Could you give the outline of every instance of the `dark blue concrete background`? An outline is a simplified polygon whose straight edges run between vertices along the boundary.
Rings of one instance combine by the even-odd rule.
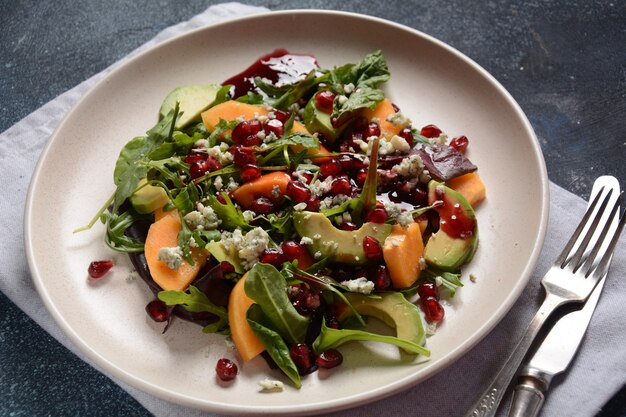
[[[580,196],[587,197],[596,175],[611,174],[623,180],[626,174],[626,2],[576,1],[442,1],[432,0],[410,1],[388,0],[383,2],[327,0],[319,1],[264,0],[248,2],[275,10],[293,8],[319,8],[351,11],[382,17],[423,31],[455,47],[479,63],[505,86],[526,112],[541,142],[551,180]],[[0,19],[0,132],[53,98],[115,62],[168,26],[190,18],[216,2],[206,1],[100,0],[22,1],[2,0]],[[150,415],[136,401],[108,379],[78,359],[49,336],[0,293],[0,416],[132,416]],[[622,389],[597,417],[626,416],[626,395]]]

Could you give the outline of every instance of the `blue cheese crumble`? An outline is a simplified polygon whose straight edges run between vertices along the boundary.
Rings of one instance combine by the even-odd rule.
[[[283,382],[276,380],[270,380],[269,378],[265,378],[265,379],[258,381],[258,384],[264,392],[265,391],[278,392],[283,390],[284,385]]]
[[[168,268],[174,270],[178,270],[182,263],[183,259],[183,253],[180,247],[176,246],[177,247],[164,247],[160,248],[157,257],[158,261],[164,262]]]
[[[347,287],[349,291],[363,294],[368,295],[372,293],[375,287],[374,282],[368,280],[364,277],[362,277],[355,279],[341,282],[341,284]]]
[[[197,210],[190,212],[184,216],[184,220],[189,227],[193,229],[206,230],[214,230],[220,225],[221,221],[217,215],[211,207],[205,206],[199,202],[197,205]]]
[[[259,227],[255,227],[244,235],[240,229],[237,229],[232,232],[225,231],[222,233],[220,242],[227,252],[236,251],[242,266],[246,270],[251,269],[258,261],[260,256],[269,245],[269,236],[266,231]]]

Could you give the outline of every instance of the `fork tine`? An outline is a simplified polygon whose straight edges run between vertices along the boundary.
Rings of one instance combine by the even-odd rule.
[[[593,272],[593,278],[597,280],[598,279],[606,274],[608,270],[613,253],[623,229],[626,223],[626,209],[622,212],[620,221],[616,230],[607,249],[600,262],[597,268]],[[589,271],[586,276],[589,276]]]
[[[614,204],[600,235],[596,241],[594,246],[583,264],[575,267],[573,272],[576,272],[579,268],[585,272],[585,276],[588,276],[592,268],[598,254],[598,253],[604,244],[606,236],[609,230],[615,223],[619,221],[619,208],[622,202],[623,192],[621,192]]]
[[[556,260],[554,265],[560,265],[561,268],[564,268],[567,263],[568,256],[574,245],[578,239],[580,235],[592,214],[603,192],[605,187],[602,187],[588,208],[576,229],[565,246],[563,250]],[[603,202],[606,203],[612,192],[612,188]]]

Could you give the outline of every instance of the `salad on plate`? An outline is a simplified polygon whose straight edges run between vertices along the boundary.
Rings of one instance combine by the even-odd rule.
[[[440,297],[452,297],[461,284],[461,267],[472,259],[478,243],[478,225],[473,208],[485,198],[485,187],[474,164],[465,156],[469,141],[464,135],[450,139],[434,124],[417,128],[381,88],[391,75],[381,50],[369,54],[360,61],[328,69],[320,68],[315,58],[279,49],[258,59],[250,68],[220,84],[187,85],[174,89],[161,104],[158,122],[144,135],[133,138],[121,149],[113,174],[116,190],[85,229],[93,226],[99,219],[106,224],[105,242],[114,250],[128,253],[135,268],[156,296],[145,308],[152,320],[165,323],[164,332],[178,317],[200,324],[206,333],[219,333],[231,338],[242,362],[262,356],[300,388],[302,375],[342,364],[342,345],[353,341],[380,342],[395,345],[409,355],[427,357],[426,339],[444,319],[445,312]],[[218,378],[229,381],[237,376],[237,363],[224,357],[215,364]],[[88,270],[91,278],[100,278],[113,266],[111,261],[93,261]],[[366,322],[372,317],[395,329],[394,336],[371,331]],[[265,381],[263,388],[275,389],[279,382]]]

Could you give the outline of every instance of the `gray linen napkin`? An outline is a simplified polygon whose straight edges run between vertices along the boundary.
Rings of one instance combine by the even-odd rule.
[[[431,379],[407,391],[369,405],[334,414],[357,417],[387,415],[436,416],[453,416],[462,414],[503,363],[542,300],[542,292],[539,281],[564,244],[565,236],[569,235],[584,211],[585,204],[583,200],[551,183],[551,217],[546,239],[536,272],[527,288],[509,313],[489,336],[458,361]],[[66,113],[91,86],[108,72],[110,68],[87,80],[43,106],[0,135],[0,176],[3,180],[0,202],[0,209],[3,215],[0,219],[3,242],[0,258],[0,290],[50,334],[88,363],[93,364],[78,351],[61,331],[47,311],[34,288],[24,253],[24,241],[21,229],[15,230],[15,219],[22,218],[28,184],[38,158],[49,137]],[[546,402],[542,416],[593,416],[610,397],[626,380],[626,336],[621,307],[626,304],[626,289],[617,281],[626,274],[626,239],[622,237],[604,291],[581,349],[566,378],[556,380]],[[193,29],[228,19],[268,10],[236,3],[226,3],[209,8],[204,12],[187,21],[166,29],[131,55],[168,38]],[[169,403],[151,396],[112,378],[151,412],[157,416],[207,416],[208,414]]]

